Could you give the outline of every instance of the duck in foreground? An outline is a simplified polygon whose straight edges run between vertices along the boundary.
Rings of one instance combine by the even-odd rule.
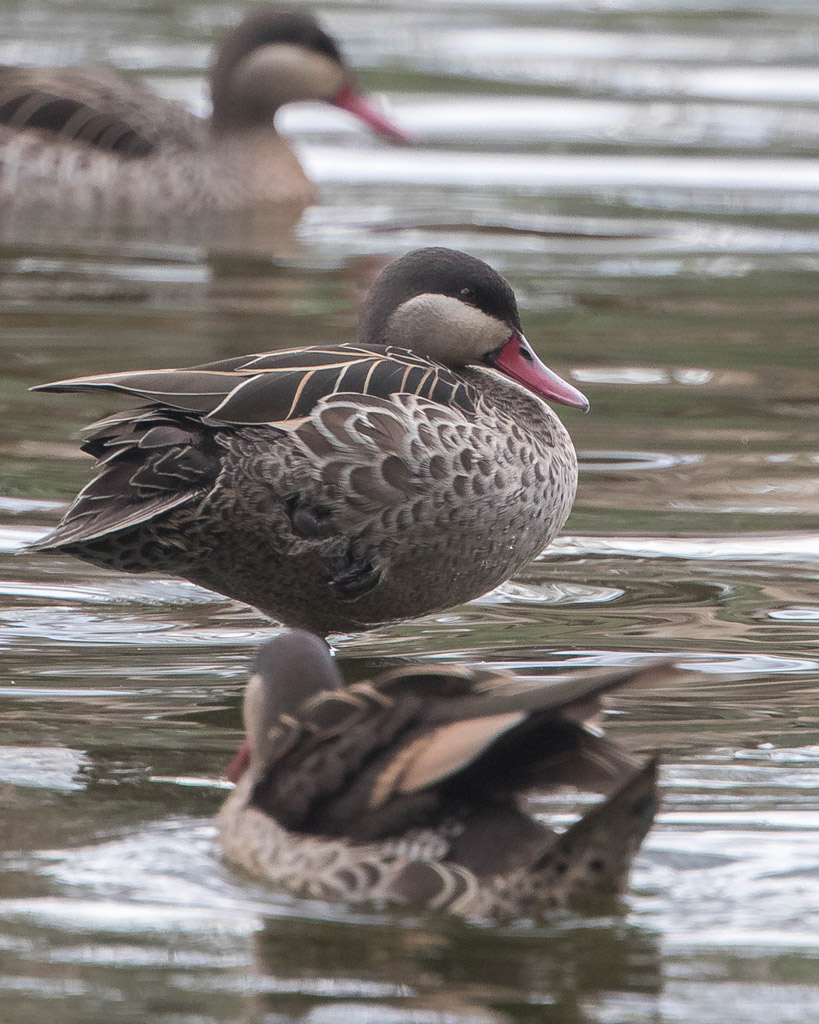
[[[228,773],[236,784],[217,817],[223,851],[232,862],[277,886],[304,897],[353,901],[387,900],[481,917],[538,916],[579,896],[615,894],[625,891],[632,861],[655,816],[658,804],[656,759],[641,762],[594,727],[603,693],[628,684],[650,685],[668,671],[668,663],[574,675],[556,680],[520,680],[504,673],[461,667],[401,669],[345,688],[325,643],[310,634],[292,631],[263,645],[245,696],[246,740]],[[608,795],[560,835],[524,811],[520,799],[527,790],[549,791],[568,784]]]
[[[335,42],[306,14],[265,7],[247,17],[221,44],[210,72],[213,113],[206,121],[114,71],[90,68],[36,68],[0,67],[0,203],[60,203],[97,210],[101,204],[125,209],[194,212],[205,209],[228,210],[260,204],[290,203],[302,208],[316,200],[316,194],[290,147],[275,131],[274,116],[284,103],[301,100],[322,100],[355,114],[379,133],[402,143],[409,138],[380,114],[360,94]]]
[[[360,343],[249,355],[187,369],[117,373],[58,382],[38,390],[123,392],[149,403],[94,424],[83,449],[97,458],[96,477],[79,494],[56,530],[33,548],[67,552],[108,567],[131,572],[167,572],[252,605],[284,623],[326,634],[424,614],[472,599],[501,583],[543,550],[565,523],[576,491],[576,455],[566,430],[543,398],[586,409],[586,398],[541,363],[524,337],[513,291],[506,281],[481,260],[445,248],[414,251],[388,266],[373,286],[361,314]]]

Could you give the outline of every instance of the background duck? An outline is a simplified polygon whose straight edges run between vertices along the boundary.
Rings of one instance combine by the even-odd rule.
[[[51,391],[111,390],[142,398],[150,403],[96,423],[83,449],[97,458],[97,475],[76,499],[55,531],[34,547],[68,552],[96,563],[131,572],[169,572],[252,605],[279,620],[324,634],[415,616],[473,599],[502,582],[545,548],[566,521],[575,495],[578,462],[568,433],[543,398],[586,409],[586,397],[542,364],[525,340],[512,287],[486,263],[454,250],[423,248],[389,265],[372,287],[361,314],[360,343],[245,356],[192,368],[102,375],[45,385]]]
[[[351,900],[387,899],[475,916],[533,916],[565,904],[575,896],[624,892],[631,863],[657,811],[656,760],[643,762],[589,726],[599,717],[601,694],[629,683],[650,684],[669,671],[667,663],[575,675],[559,680],[518,680],[507,674],[462,667],[401,669],[346,688],[324,642],[298,631],[278,637],[262,647],[245,698],[246,743],[229,771],[237,785],[218,815],[219,838],[229,859],[252,873],[305,897]],[[519,803],[526,789],[550,790],[569,784],[610,795],[560,836],[528,814]]]
[[[317,196],[288,143],[275,131],[274,116],[282,105],[297,100],[322,100],[354,113],[377,132],[395,141],[408,142],[408,137],[374,109],[357,91],[353,74],[346,65],[334,40],[309,15],[265,7],[248,16],[220,45],[210,73],[213,113],[207,121],[114,71],[91,68],[32,68],[0,67],[0,203],[32,204],[58,201],[69,206],[97,208],[103,204],[147,210],[226,210],[262,204],[309,205]]]

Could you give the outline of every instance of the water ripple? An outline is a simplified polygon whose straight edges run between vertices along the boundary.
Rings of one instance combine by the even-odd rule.
[[[325,183],[394,184],[464,188],[516,188],[539,194],[557,191],[601,191],[614,188],[631,192],[641,188],[764,192],[812,194],[819,192],[819,161],[808,159],[778,159],[641,156],[601,156],[553,154],[546,156],[520,154],[511,162],[506,155],[489,152],[400,152],[373,149],[348,151],[306,143],[298,146],[299,155],[311,176]]]
[[[791,533],[784,534],[764,533],[741,536],[689,537],[675,538],[651,537],[559,537],[540,558],[570,555],[614,555],[639,558],[659,558],[716,561],[734,561],[812,563],[819,560],[819,535]]]

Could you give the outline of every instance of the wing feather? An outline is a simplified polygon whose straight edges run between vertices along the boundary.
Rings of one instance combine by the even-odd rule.
[[[27,550],[37,551],[67,548],[77,544],[86,543],[140,524],[187,503],[197,496],[193,493],[168,494],[149,500],[143,500],[128,511],[117,508],[114,516],[110,507],[96,510],[88,508],[75,512],[73,504],[60,525],[45,538],[28,546]]]
[[[184,369],[149,370],[88,376],[40,385],[32,390],[54,392],[109,391],[125,393],[169,408],[199,413],[214,423],[241,425],[279,425],[307,417],[322,400],[337,395],[387,399],[404,392],[430,400],[437,389],[457,398],[457,407],[466,412],[474,410],[475,394],[451,370],[405,351],[377,346],[340,345],[335,347],[287,350],[247,356]]]
[[[402,749],[379,775],[370,793],[369,807],[375,810],[395,794],[410,794],[426,788],[454,775],[476,759],[503,733],[519,724],[526,715],[521,712],[512,712],[502,715],[458,721],[450,725],[440,727],[420,737]]]
[[[205,130],[203,122],[180,105],[157,96],[138,82],[110,69],[102,68],[23,68],[0,65],[0,124],[17,133],[36,131],[46,136],[130,159],[145,158],[166,147],[195,148],[201,144]]]
[[[606,688],[657,681],[668,664],[658,662],[650,667],[573,675],[571,688],[545,681],[520,687],[507,674],[459,667],[425,671],[407,669],[311,697],[294,716],[302,730],[295,742],[290,730],[285,751],[272,751],[269,773],[256,784],[253,804],[294,828],[325,834],[348,835],[360,842],[394,833],[442,813],[451,799],[484,804],[489,795],[522,793],[535,786],[546,790],[569,784],[608,794],[632,776],[639,761],[624,748],[575,722],[572,711],[578,699]],[[475,710],[488,691],[495,691],[495,705],[502,690],[506,690],[503,711]]]
[[[95,425],[83,448],[97,459],[96,477],[78,496],[60,526],[40,547],[58,547],[89,540],[145,522],[200,495],[216,478],[221,454],[214,449],[214,435],[226,427],[271,427],[291,434],[287,460],[271,448],[268,478],[282,501],[296,496],[300,506],[317,508],[322,521],[331,513],[333,530],[357,535],[373,516],[401,514],[411,518],[414,501],[444,492],[448,470],[461,453],[476,395],[452,371],[406,351],[378,346],[343,345],[255,354],[184,369],[132,371],[58,381],[35,389],[58,392],[106,391],[128,395],[149,404],[132,411],[115,414]],[[430,397],[443,382],[448,394],[462,394],[462,405],[438,406]],[[436,458],[441,464],[441,474],[430,468]]]

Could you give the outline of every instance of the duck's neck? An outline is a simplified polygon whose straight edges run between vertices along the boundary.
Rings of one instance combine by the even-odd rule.
[[[556,417],[550,406],[541,398],[522,385],[496,370],[475,365],[468,365],[457,372],[493,404],[507,410],[517,419],[527,422],[541,422],[544,418],[553,421]]]
[[[249,111],[231,103],[222,102],[214,107],[208,122],[209,128],[212,136],[216,141],[230,140],[247,136],[264,135],[279,137],[275,124],[275,116],[279,108],[270,113],[266,112],[264,116],[251,117]]]
[[[213,146],[217,162],[223,169],[226,177],[240,181],[244,194],[259,202],[291,202],[305,207],[318,199],[317,191],[309,180],[288,143],[269,126],[261,128],[213,134]]]

